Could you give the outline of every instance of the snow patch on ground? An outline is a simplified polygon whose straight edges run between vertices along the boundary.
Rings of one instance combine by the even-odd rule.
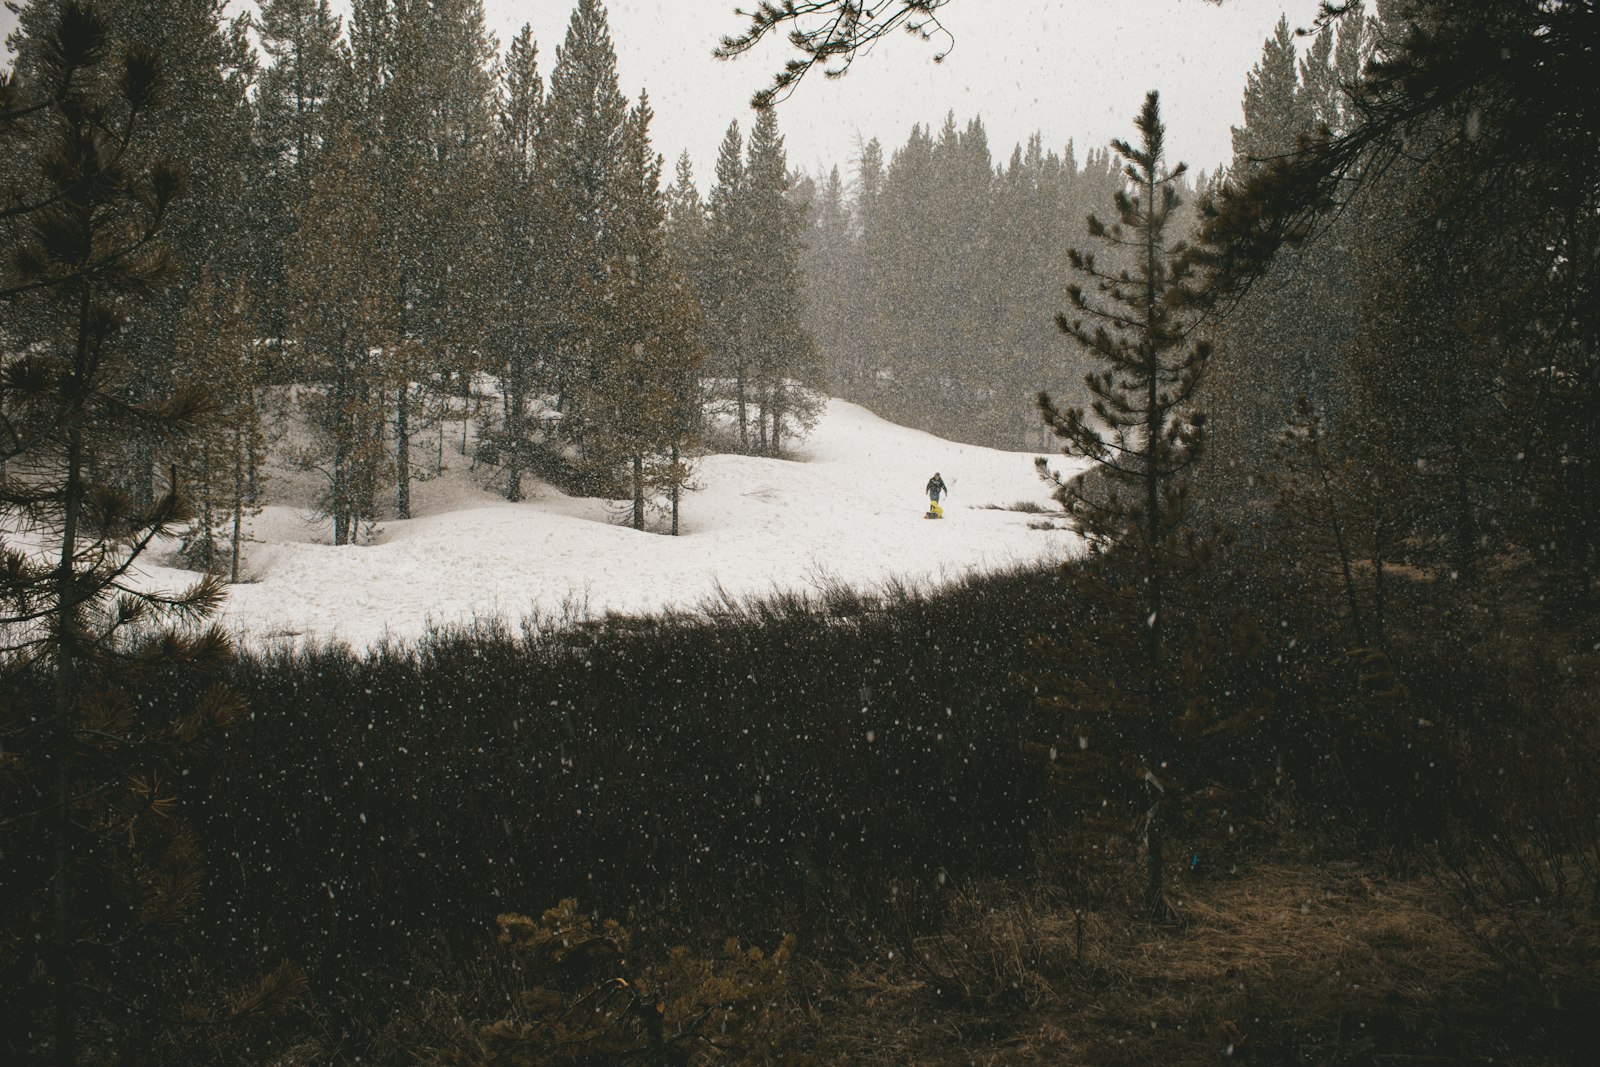
[[[833,399],[809,439],[797,446],[792,461],[717,454],[701,460],[694,481],[702,488],[684,497],[682,536],[674,538],[617,525],[618,503],[567,496],[549,485],[530,480],[528,500],[513,505],[484,486],[453,447],[441,475],[413,485],[413,519],[384,521],[370,544],[334,547],[326,523],[316,523],[300,507],[268,506],[250,522],[242,585],[233,586],[219,621],[251,643],[333,639],[364,648],[386,639],[412,640],[430,629],[497,615],[515,626],[525,617],[552,618],[577,608],[590,615],[694,609],[721,590],[742,598],[784,590],[812,591],[834,581],[869,590],[893,579],[923,586],[1031,560],[1059,558],[1077,548],[1078,538],[1065,530],[1039,530],[1041,515],[1007,510],[1022,501],[1056,510],[1030,455],[958,444],[886,422],[857,405]],[[944,521],[924,520],[924,484],[936,470],[950,486]],[[143,581],[166,589],[187,585],[193,574],[148,564]]]

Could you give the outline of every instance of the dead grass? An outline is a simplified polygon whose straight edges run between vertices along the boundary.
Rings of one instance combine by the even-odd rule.
[[[1039,895],[991,885],[953,892],[942,927],[899,951],[888,946],[839,972],[813,975],[807,1031],[814,1033],[816,1061],[861,1064],[1091,1064],[1097,1067],[1204,1064],[1569,1064],[1583,1041],[1572,1029],[1578,1008],[1594,1006],[1595,922],[1572,913],[1521,927],[1568,946],[1559,958],[1568,1004],[1553,1001],[1498,960],[1447,883],[1427,877],[1394,878],[1364,864],[1284,861],[1258,864],[1240,876],[1185,883],[1174,896],[1176,921],[1157,927],[1105,910],[1083,914],[1083,956],[1078,958],[1078,914]]]
[[[982,510],[998,510],[1029,514],[1059,514],[1059,512],[1045,507],[1037,502],[1030,500],[1020,500],[1008,505],[990,503],[976,506]]]

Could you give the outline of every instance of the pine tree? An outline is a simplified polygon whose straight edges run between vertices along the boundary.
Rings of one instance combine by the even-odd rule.
[[[336,118],[333,108],[340,80],[348,74],[340,53],[341,20],[331,12],[328,0],[264,0],[257,28],[263,50],[272,62],[262,73],[257,98],[259,139],[276,180],[305,189],[317,157],[330,138]],[[289,203],[291,212],[298,203]]]
[[[168,221],[164,238],[178,273],[175,285],[153,294],[136,309],[124,342],[135,373],[124,384],[126,400],[137,403],[159,396],[175,353],[175,333],[182,316],[183,296],[197,281],[202,265],[209,264],[229,281],[246,268],[250,243],[246,240],[251,126],[248,91],[255,74],[254,54],[249,45],[244,16],[227,24],[222,0],[126,0],[103,7],[109,30],[119,40],[140,40],[163,56],[166,106],[143,117],[146,127],[131,148],[134,164],[146,167],[165,159],[187,159],[185,210]],[[135,427],[127,448],[121,451],[116,479],[143,504],[151,503],[164,464],[158,440]],[[50,25],[61,0],[37,0],[19,13],[17,69],[25,74],[38,64],[36,28]]]
[[[708,251],[699,300],[705,317],[705,332],[709,371],[718,385],[713,398],[720,403],[730,396],[736,415],[741,451],[749,451],[748,417],[750,290],[754,251],[746,224],[746,181],[742,135],[736,121],[730,123],[719,148],[714,185],[709,196]]]
[[[667,249],[676,270],[686,279],[698,278],[706,268],[708,233],[707,209],[696,188],[690,154],[686,150],[681,153],[677,162],[673,181],[666,193],[666,221]]]
[[[820,409],[806,385],[821,385],[822,373],[814,342],[804,326],[800,266],[802,247],[802,214],[789,199],[791,177],[775,111],[760,110],[748,144],[742,203],[755,268],[749,280],[745,344],[753,385],[759,399],[757,428],[760,451],[771,456],[781,455],[784,436],[803,436],[815,422]]]
[[[875,136],[863,146],[857,162],[855,184],[855,208],[857,216],[856,225],[859,232],[864,233],[876,212],[884,178],[883,155],[881,143]]]
[[[183,537],[185,556],[194,567],[208,573],[226,572],[231,583],[239,581],[244,519],[258,511],[259,494],[267,479],[262,467],[267,443],[260,397],[262,375],[252,325],[254,316],[243,278],[235,280],[232,292],[221,292],[208,269],[190,298],[178,339],[179,365],[199,371],[188,383],[205,388],[211,408],[176,453],[177,468],[196,515]]]
[[[1269,472],[1281,455],[1276,445],[1300,398],[1309,401],[1322,421],[1338,423],[1350,403],[1348,345],[1357,327],[1358,286],[1352,252],[1360,242],[1361,210],[1335,222],[1328,232],[1303,247],[1288,249],[1221,323],[1210,388],[1211,432],[1224,462],[1212,468],[1206,488],[1207,503],[1220,515],[1258,514],[1255,504],[1265,498]],[[1321,123],[1342,121],[1343,96],[1332,61],[1334,32],[1325,29],[1296,68],[1294,42],[1282,19],[1247,82],[1244,103],[1246,126],[1234,128],[1233,180],[1286,164],[1301,145],[1320,135]],[[1340,35],[1351,39],[1360,32],[1359,21],[1345,22]],[[1341,46],[1348,53],[1360,50],[1352,39]]]
[[[1292,153],[1298,137],[1312,131],[1311,111],[1304,104],[1297,79],[1297,49],[1285,15],[1280,17],[1272,35],[1264,42],[1262,56],[1247,77],[1243,103],[1245,126],[1233,128],[1234,167],[1237,171],[1267,165]],[[1321,69],[1316,76],[1324,76]]]
[[[316,508],[332,522],[335,545],[353,544],[378,517],[378,492],[393,463],[384,438],[383,415],[386,394],[396,379],[391,356],[398,343],[394,244],[377,211],[381,193],[374,185],[376,169],[350,125],[337,129],[312,184],[289,258],[289,279],[295,310],[291,324],[299,363],[309,382],[300,391],[301,406],[312,430],[310,443],[295,456],[299,467],[319,472],[327,482]]]
[[[665,244],[665,202],[660,189],[660,161],[651,150],[648,135],[652,112],[644,95],[629,114],[615,190],[615,225],[603,292],[604,309],[595,338],[602,363],[594,394],[584,401],[593,421],[591,447],[595,456],[616,456],[626,467],[632,498],[629,523],[637,530],[645,529],[647,497],[657,485],[672,497],[675,534],[678,492],[688,477],[683,458],[693,427],[686,413],[697,404],[693,375],[701,359],[697,308],[683,280],[674,272]]]
[[[1058,316],[1059,328],[1103,365],[1085,378],[1092,405],[1059,409],[1046,393],[1039,396],[1040,409],[1068,457],[1090,461],[1088,469],[1068,479],[1053,473],[1041,458],[1039,467],[1090,546],[1090,562],[1075,566],[1081,594],[1094,606],[1108,654],[1104,677],[1060,675],[1041,703],[1062,720],[1067,774],[1126,803],[1128,787],[1137,781],[1151,797],[1144,825],[1147,876],[1146,909],[1153,915],[1164,913],[1165,806],[1178,794],[1183,776],[1200,770],[1179,757],[1181,724],[1194,705],[1174,622],[1180,585],[1204,562],[1206,547],[1187,517],[1187,474],[1202,453],[1204,419],[1189,407],[1209,354],[1207,344],[1190,340],[1191,319],[1180,311],[1186,280],[1180,246],[1165,233],[1180,200],[1175,186],[1185,167],[1167,168],[1158,94],[1150,92],[1136,121],[1139,143],[1113,142],[1129,187],[1116,193],[1117,223],[1090,222],[1091,232],[1118,262],[1112,266],[1093,253],[1071,252],[1073,267],[1097,286],[1093,293],[1074,283],[1068,290],[1078,317]]]
[[[850,297],[856,292],[861,269],[842,177],[835,166],[820,185],[806,178],[807,223],[801,272],[806,293],[806,329],[815,339],[818,350],[831,368],[850,367],[846,374],[854,390],[858,389],[863,371],[853,358],[856,353],[853,335],[860,317]],[[838,296],[832,300],[818,290],[837,289]]]
[[[852,230],[858,279],[850,291],[851,317],[854,321],[851,353],[841,357],[829,354],[844,371],[844,383],[854,377],[858,389],[851,399],[874,405],[884,363],[879,335],[884,315],[879,303],[879,286],[876,276],[877,265],[871,253],[879,244],[875,237],[881,224],[880,210],[884,178],[883,150],[878,138],[873,138],[860,148],[853,179]],[[813,301],[823,294],[813,291]],[[825,291],[837,296],[839,289]]]
[[[991,278],[981,275],[982,230],[993,193],[993,167],[985,128],[980,118],[973,118],[961,129],[951,112],[935,143],[932,160],[934,178],[933,209],[938,217],[951,220],[936,232],[939,273],[928,278],[943,316],[936,349],[929,353],[929,370],[940,410],[986,423],[991,417],[993,373],[986,360],[974,359],[974,354],[988,351],[996,328],[990,302],[996,289]]]
[[[600,0],[579,0],[572,14],[549,81],[540,153],[540,183],[548,188],[553,211],[550,222],[552,248],[558,258],[550,273],[554,314],[570,324],[553,355],[554,386],[563,432],[582,450],[590,421],[581,399],[591,391],[602,369],[594,335],[606,311],[598,304],[607,261],[613,253],[614,209],[628,107],[617,83],[616,60],[605,10]]]
[[[677,298],[687,305],[684,313],[692,313],[696,321],[695,340],[701,366],[706,358],[705,317],[701,303],[703,287],[700,283],[709,268],[710,242],[708,211],[695,186],[688,151],[680,154],[673,183],[667,191],[665,240],[669,263],[684,292]],[[685,377],[676,394],[678,416],[662,477],[669,498],[670,518],[669,533],[679,535],[681,495],[688,486],[692,472],[688,458],[703,436],[704,406],[702,381],[698,366]]]
[[[348,98],[349,64],[340,42],[341,24],[325,0],[269,0],[261,5],[257,30],[268,64],[261,72],[255,103],[255,149],[264,180],[248,195],[259,203],[260,223],[252,232],[257,268],[252,271],[252,283],[261,291],[274,293],[275,299],[259,301],[266,335],[280,338],[286,334],[283,261],[317,161],[340,119],[335,106],[341,97]]]
[[[452,383],[467,395],[486,307],[474,306],[487,291],[486,223],[473,208],[485,199],[484,178],[490,128],[491,77],[487,66],[492,56],[481,0],[390,0],[385,4],[360,4],[353,13],[352,38],[360,42],[359,73],[368,81],[362,92],[367,127],[376,131],[374,161],[380,172],[381,220],[387,228],[396,271],[392,279],[395,341],[389,357],[394,371],[395,510],[399,518],[409,518],[414,408],[430,389],[439,401]]]
[[[933,214],[930,201],[933,184],[932,139],[920,124],[912,129],[905,144],[893,153],[885,174],[874,225],[866,233],[866,253],[872,267],[873,301],[881,314],[875,333],[883,371],[896,389],[889,401],[888,415],[919,425],[930,426],[933,413],[926,399],[929,391],[922,369],[926,364],[925,355],[936,347],[941,316],[931,292],[919,279],[936,276],[938,270],[935,232],[940,223]]]
[[[1226,328],[1248,321],[1285,266],[1346,260],[1336,271],[1343,308],[1314,288],[1282,307],[1262,349],[1287,348],[1281,324],[1291,315],[1338,361],[1329,379],[1346,387],[1342,404],[1314,403],[1291,423],[1289,447],[1277,462],[1283,542],[1266,545],[1261,570],[1279,556],[1294,562],[1284,600],[1335,589],[1342,593],[1341,641],[1382,644],[1386,633],[1385,563],[1397,552],[1432,580],[1408,583],[1410,604],[1426,603],[1432,640],[1466,663],[1482,656],[1484,625],[1502,605],[1527,603],[1525,573],[1569,592],[1582,586],[1575,573],[1504,567],[1510,559],[1537,560],[1553,531],[1532,519],[1536,502],[1570,508],[1569,548],[1596,529],[1592,478],[1591,418],[1551,399],[1594,401],[1594,338],[1595,174],[1589,163],[1598,140],[1593,97],[1574,91],[1592,61],[1572,30],[1593,16],[1583,5],[1422,4],[1384,4],[1386,22],[1373,31],[1355,8],[1341,20],[1326,20],[1300,69],[1300,91],[1325,130],[1312,130],[1288,159],[1235,176],[1207,220],[1217,285],[1246,291]],[[1475,583],[1490,568],[1518,579]],[[1258,364],[1240,370],[1245,381],[1267,379]],[[1220,372],[1234,355],[1226,340],[1215,361]],[[1342,335],[1327,328],[1332,310],[1347,322]],[[1234,451],[1219,434],[1217,452]]]
[[[530,28],[525,25],[504,54],[499,73],[500,92],[498,122],[494,143],[495,195],[499,221],[491,236],[499,269],[489,285],[496,296],[494,333],[498,341],[502,410],[500,431],[486,438],[496,459],[505,466],[507,500],[523,499],[522,477],[536,443],[528,409],[540,385],[541,356],[557,337],[553,308],[549,307],[547,269],[553,255],[549,242],[550,203],[539,181],[541,132],[544,109],[544,87]]]
[[[183,442],[205,408],[199,389],[129,403],[128,384],[141,373],[129,343],[129,324],[174,276],[163,244],[183,171],[144,152],[162,81],[158,53],[123,36],[84,5],[64,2],[26,21],[22,32],[25,73],[0,85],[0,138],[16,163],[0,223],[6,273],[0,284],[0,311],[28,319],[36,340],[5,366],[5,408],[0,413],[0,530],[0,731],[7,739],[6,846],[0,868],[8,972],[22,988],[3,1007],[4,1051],[75,1064],[85,1034],[113,1058],[132,1057],[127,1022],[183,1012],[182,986],[162,943],[180,923],[199,885],[198,858],[172,792],[207,725],[227,721],[238,700],[219,689],[182,722],[151,722],[125,689],[131,668],[218,664],[228,653],[225,637],[199,625],[218,603],[221,587],[208,577],[186,591],[160,593],[136,585],[131,575],[154,540],[176,533],[191,513],[175,478],[146,506],[105,476],[135,428],[166,442]]]

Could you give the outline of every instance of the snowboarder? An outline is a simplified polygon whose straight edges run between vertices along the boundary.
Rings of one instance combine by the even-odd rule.
[[[937,471],[928,482],[925,490],[930,500],[929,510],[924,517],[936,519],[943,517],[943,511],[939,501],[941,495],[946,493],[950,490]]]

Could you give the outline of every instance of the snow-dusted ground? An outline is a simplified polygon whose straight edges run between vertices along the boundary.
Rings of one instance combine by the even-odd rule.
[[[684,497],[682,537],[639,532],[617,524],[616,502],[566,496],[545,483],[528,482],[529,500],[512,505],[481,484],[465,457],[446,444],[444,474],[413,486],[413,519],[385,522],[368,545],[333,547],[326,522],[314,525],[297,507],[267,506],[251,523],[242,584],[233,587],[220,621],[252,642],[336,639],[361,648],[388,638],[412,639],[430,628],[498,614],[514,624],[530,614],[551,618],[575,607],[589,614],[692,610],[721,589],[740,597],[787,589],[811,590],[833,581],[871,589],[890,577],[931,584],[1023,560],[1060,557],[1077,542],[1071,533],[1030,528],[1042,516],[1004,509],[1024,500],[1055,510],[1031,456],[957,444],[883,421],[859,406],[833,399],[815,430],[788,461],[716,454],[702,459],[695,478],[701,489]],[[944,521],[924,521],[923,485],[937,469],[951,488]],[[142,568],[149,583],[175,588],[194,576],[151,563]]]

